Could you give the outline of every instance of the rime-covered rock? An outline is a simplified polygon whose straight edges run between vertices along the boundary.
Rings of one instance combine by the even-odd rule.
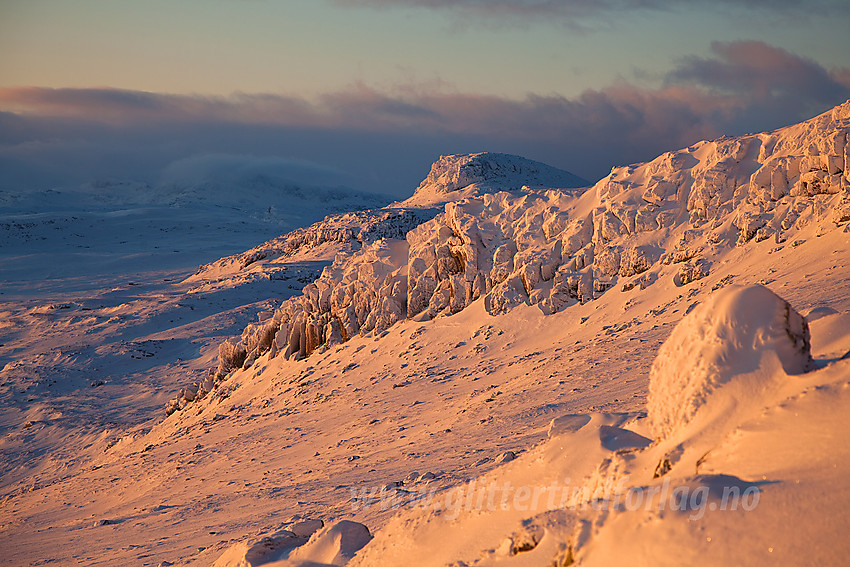
[[[574,188],[589,186],[587,181],[573,174],[545,164],[514,155],[484,152],[471,154],[441,156],[432,166],[427,176],[416,190],[411,198],[403,203],[407,206],[431,206],[463,197],[504,190],[518,190],[523,187]]]
[[[710,266],[708,262],[703,259],[690,260],[680,265],[678,270],[674,277],[674,281],[675,285],[680,286],[696,281],[705,277],[709,274]]]
[[[658,248],[648,245],[630,246],[620,255],[619,270],[619,276],[628,277],[645,272],[659,259]]]
[[[716,292],[681,321],[660,349],[651,369],[648,402],[648,415],[654,436],[664,437],[688,423],[705,402],[712,391],[742,375],[748,374],[758,369],[763,355],[769,351],[775,354],[787,374],[799,374],[812,369],[809,332],[806,320],[785,301],[763,286],[729,286]],[[749,377],[752,382],[758,381],[759,377]]]

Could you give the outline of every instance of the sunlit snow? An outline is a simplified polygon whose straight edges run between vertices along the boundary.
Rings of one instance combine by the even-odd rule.
[[[590,188],[567,172],[514,156],[488,153],[441,157],[409,199],[393,204],[338,189],[290,187],[252,209],[266,188],[181,188],[177,197],[140,202],[141,188],[92,187],[75,194],[3,195],[0,325],[0,471],[0,550],[10,564],[285,566],[524,565],[842,564],[846,559],[850,424],[850,101],[808,121],[772,132],[701,142],[641,164],[619,167]]]

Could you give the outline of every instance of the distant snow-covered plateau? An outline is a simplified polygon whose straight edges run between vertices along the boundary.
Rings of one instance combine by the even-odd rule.
[[[410,198],[399,202],[339,188],[305,187],[256,178],[236,183],[153,187],[107,182],[75,190],[0,195],[0,556],[12,565],[419,566],[715,565],[844,564],[850,549],[850,464],[850,118],[850,101],[810,120],[771,132],[701,142],[641,164],[619,167],[592,186],[570,173],[516,156],[490,153],[442,156]]]

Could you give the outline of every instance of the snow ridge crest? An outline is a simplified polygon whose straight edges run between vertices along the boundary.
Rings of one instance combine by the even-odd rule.
[[[524,186],[568,189],[590,186],[589,182],[573,174],[546,164],[515,155],[490,152],[449,155],[441,156],[432,166],[430,171],[406,204],[421,203],[431,204],[487,192],[519,190]]]

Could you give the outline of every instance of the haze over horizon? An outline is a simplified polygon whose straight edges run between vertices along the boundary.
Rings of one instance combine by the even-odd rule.
[[[849,17],[839,2],[720,2],[711,6],[686,1],[664,4],[632,1],[610,2],[372,0],[145,3],[86,1],[72,4],[52,1],[6,3],[0,9],[0,187],[10,191],[66,187],[103,180],[163,183],[175,169],[193,163],[199,181],[227,167],[275,172],[306,164],[353,188],[408,196],[440,154],[482,151],[508,152],[543,161],[594,181],[617,165],[641,161],[703,139],[776,128],[814,115],[850,98]]]

